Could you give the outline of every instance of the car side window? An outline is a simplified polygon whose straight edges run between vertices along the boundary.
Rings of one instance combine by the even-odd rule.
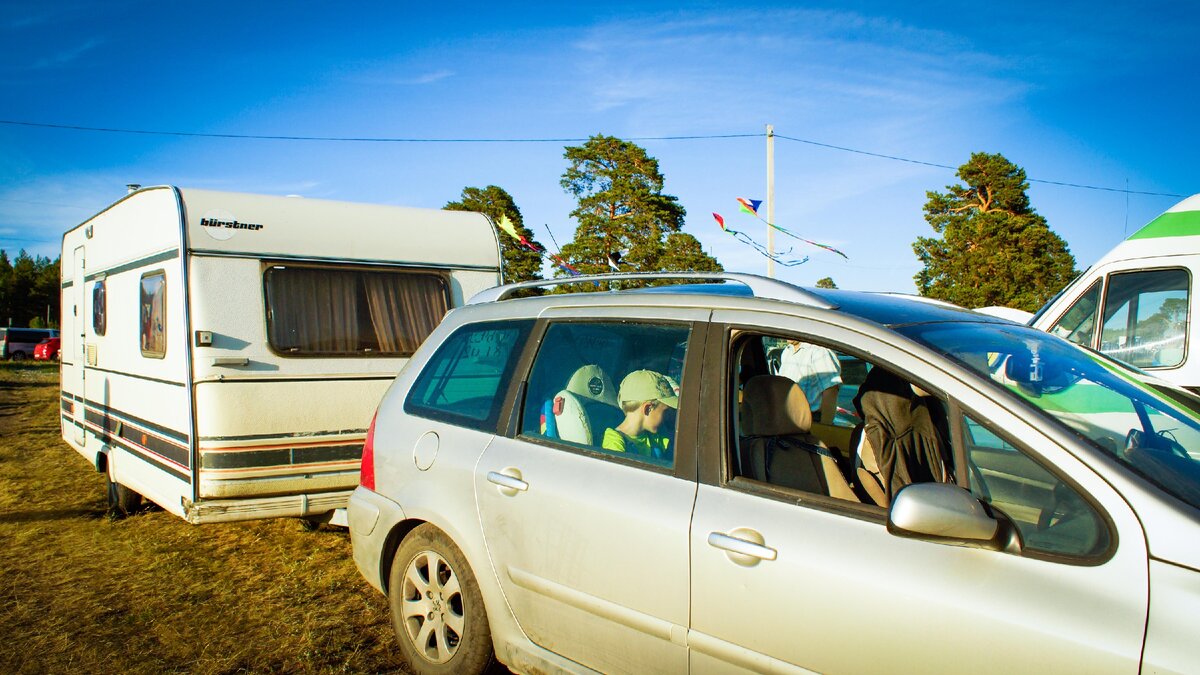
[[[1064,338],[1076,344],[1087,346],[1091,346],[1095,331],[1097,310],[1099,305],[1101,288],[1101,280],[1097,280],[1074,303],[1051,328],[1049,332]]]
[[[542,341],[529,378],[521,425],[522,436],[544,440],[567,448],[632,460],[664,468],[674,467],[676,428],[680,386],[690,332],[689,326],[630,322],[566,322],[550,324]]]
[[[964,414],[963,421],[970,489],[975,496],[1012,520],[1021,534],[1025,550],[1052,555],[1090,557],[1102,554],[1109,546],[1108,530],[1098,512],[1079,492],[1026,454],[1004,440],[996,431]]]
[[[407,413],[484,431],[495,431],[507,384],[511,379],[516,360],[532,328],[533,320],[471,324],[460,328],[446,339],[427,363],[415,382],[405,403]]]
[[[794,336],[742,333],[732,342],[734,371],[728,400],[733,432],[729,441],[732,475],[776,486],[886,508],[893,494],[908,483],[929,481],[952,482],[953,464],[944,404],[891,371],[846,352]]]

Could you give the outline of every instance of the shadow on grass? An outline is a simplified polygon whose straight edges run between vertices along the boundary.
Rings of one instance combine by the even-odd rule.
[[[57,521],[75,519],[100,520],[108,517],[105,508],[93,508],[91,509],[64,509],[41,511],[25,511],[5,513],[0,513],[0,524]]]

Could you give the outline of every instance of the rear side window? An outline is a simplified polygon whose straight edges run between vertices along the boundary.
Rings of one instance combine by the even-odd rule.
[[[417,379],[405,403],[405,413],[484,431],[495,431],[507,384],[510,380],[516,361],[533,325],[533,320],[481,323],[464,326],[447,338],[426,365]]]
[[[276,265],[265,271],[264,280],[269,344],[274,351],[286,356],[410,356],[433,330],[448,310],[449,298],[446,280],[436,273]]]

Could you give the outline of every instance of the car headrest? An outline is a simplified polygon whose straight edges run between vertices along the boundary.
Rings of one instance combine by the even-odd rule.
[[[565,388],[566,390],[584,398],[601,402],[618,408],[617,391],[608,375],[597,365],[590,364],[578,368],[572,375]]]
[[[812,423],[812,413],[805,395],[795,382],[786,377],[773,375],[757,375],[748,381],[743,389],[742,416],[742,434],[749,436],[776,436],[808,433]]]
[[[594,434],[591,423],[580,397],[572,392],[564,390],[559,392],[554,401],[557,434],[560,439],[581,444],[590,445],[594,443]]]

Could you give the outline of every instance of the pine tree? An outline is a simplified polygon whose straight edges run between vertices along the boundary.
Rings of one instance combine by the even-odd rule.
[[[681,232],[686,212],[676,197],[662,193],[664,182],[657,160],[636,144],[598,134],[590,138],[583,146],[567,146],[564,156],[570,163],[560,182],[563,188],[577,199],[578,207],[570,214],[578,223],[574,239],[562,247],[562,256],[583,274],[610,272],[609,254],[619,253],[621,271],[639,271],[722,270],[721,264],[704,252],[695,237]]]
[[[524,226],[521,213],[511,195],[500,187],[490,185],[485,188],[465,187],[462,191],[460,200],[447,203],[443,208],[447,210],[472,211],[485,214],[495,223],[499,222],[502,216],[507,216],[518,233],[537,246],[542,246],[534,238],[532,232]],[[541,279],[542,258],[541,254],[522,245],[505,232],[497,230],[503,263],[503,283],[511,283],[537,279]]]
[[[825,277],[818,280],[815,284],[815,288],[828,289],[837,289],[838,287],[834,281],[831,277]]]
[[[912,247],[924,268],[914,277],[920,294],[973,308],[998,305],[1034,311],[1076,275],[1074,258],[1063,240],[1050,229],[1045,219],[1033,209],[1026,193],[1029,187],[1024,170],[999,154],[973,153],[969,161],[958,169],[957,175],[966,183],[947,186],[947,193],[928,192],[924,218],[941,238],[919,237]]]

